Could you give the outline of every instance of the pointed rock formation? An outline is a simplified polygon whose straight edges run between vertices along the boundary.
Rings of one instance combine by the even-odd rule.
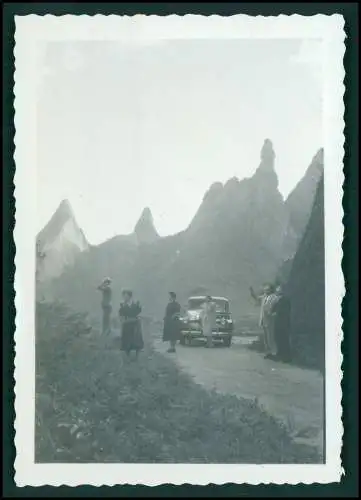
[[[289,221],[284,242],[284,256],[288,259],[293,257],[303,236],[304,232],[309,220],[318,184],[322,176],[324,167],[324,158],[323,149],[320,149],[313,158],[311,163],[303,177],[289,195],[284,203],[289,216]]]
[[[143,211],[138,221],[135,226],[134,230],[134,234],[136,237],[136,242],[139,244],[147,244],[152,243],[159,239],[159,235],[156,230],[154,224],[153,217],[150,209],[147,206]]]
[[[37,277],[38,281],[42,282],[59,276],[65,268],[73,264],[77,255],[82,252],[88,249],[89,245],[85,237],[83,232],[77,223],[72,209],[68,200],[63,200],[45,227],[41,230],[36,239],[37,251]]]
[[[284,232],[287,225],[287,217],[282,196],[278,189],[278,179],[274,168],[275,155],[271,141],[267,139],[263,144],[259,166],[252,177],[240,180],[234,176],[223,185],[219,183],[213,184],[206,194],[200,207],[186,232],[182,242],[181,253],[174,270],[170,271],[168,275],[181,275],[178,280],[188,281],[187,290],[202,283],[218,293],[229,295],[235,302],[238,308],[249,307],[248,287],[252,284],[258,286],[264,281],[272,279],[282,261],[282,248]]]
[[[268,219],[270,211],[274,210],[277,217],[281,217],[281,212],[284,213],[283,204],[283,199],[278,189],[278,178],[274,168],[275,160],[275,155],[272,143],[269,139],[266,139],[262,147],[260,157],[261,161],[257,169],[252,177],[240,180],[236,177],[231,178],[223,185],[219,182],[213,184],[207,192],[200,207],[189,227],[195,231],[205,227],[214,228],[215,220],[218,219],[218,223],[223,226],[227,220],[233,218],[240,228],[243,224],[254,227],[252,220],[254,216],[262,214]]]
[[[270,172],[274,172],[275,153],[273,147],[273,145],[270,139],[265,139],[264,143],[261,150],[261,162],[258,168],[258,171]]]
[[[314,199],[318,184],[323,172],[324,158],[323,149],[320,149],[314,157],[303,178],[298,183],[294,189],[289,195],[285,202],[287,208],[290,215],[290,221],[296,233],[302,238],[306,226],[312,209]]]
[[[324,182],[322,174],[316,192],[310,218],[296,254],[293,261],[287,286],[287,291],[291,300],[291,334],[293,353],[296,360],[302,364],[323,370],[325,361],[325,259],[324,236]]]
[[[266,139],[262,147],[261,152],[261,162],[254,175],[253,178],[258,182],[262,181],[262,187],[267,185],[267,189],[278,189],[278,179],[277,175],[275,171],[275,154],[272,142],[268,139]]]

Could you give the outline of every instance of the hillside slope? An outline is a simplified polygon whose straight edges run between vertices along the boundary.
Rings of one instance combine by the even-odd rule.
[[[313,205],[318,184],[323,174],[324,164],[324,158],[323,149],[320,149],[312,160],[304,175],[291,192],[285,201],[285,207],[289,216],[289,220],[284,243],[284,250],[286,258],[292,258],[296,252],[304,233],[309,220]]]
[[[325,260],[324,237],[324,182],[322,176],[319,182],[310,218],[306,230],[292,264],[287,287],[287,291],[291,299],[292,310],[291,314],[292,328],[292,345],[295,358],[302,364],[323,369],[325,352]]]

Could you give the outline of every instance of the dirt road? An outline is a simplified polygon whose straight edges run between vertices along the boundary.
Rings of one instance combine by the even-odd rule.
[[[316,446],[321,454],[324,453],[323,446],[323,377],[317,372],[279,363],[264,359],[262,355],[248,349],[245,345],[246,339],[234,338],[231,348],[217,347],[210,349],[204,348],[202,344],[197,346],[177,346],[176,354],[166,354],[167,345],[162,343],[158,338],[154,336],[154,343],[156,350],[173,359],[181,369],[190,374],[196,382],[208,388],[245,398],[257,399],[260,406],[271,415],[285,424],[296,441]]]

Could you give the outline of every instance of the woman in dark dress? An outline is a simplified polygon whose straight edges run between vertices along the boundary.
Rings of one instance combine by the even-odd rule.
[[[132,297],[132,291],[128,290],[124,290],[122,293],[123,299],[123,303],[120,304],[119,315],[121,323],[121,349],[129,356],[131,351],[135,351],[137,357],[140,351],[143,349],[144,345],[141,328],[141,322],[139,316],[142,310],[139,302],[133,302]]]
[[[179,340],[180,336],[180,324],[179,317],[181,309],[180,304],[176,300],[176,294],[173,292],[169,292],[169,302],[166,308],[164,320],[163,341],[171,343],[168,351],[173,353],[177,350],[175,348],[177,340]]]

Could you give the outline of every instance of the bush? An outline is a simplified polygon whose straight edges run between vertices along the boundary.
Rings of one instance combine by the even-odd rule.
[[[256,402],[210,393],[196,384],[187,376],[181,373],[172,362],[154,351],[148,341],[138,361],[124,360],[115,340],[90,333],[85,317],[73,314],[62,305],[39,304],[37,308],[37,324],[36,443],[36,462],[84,462],[152,463],[305,463],[320,462],[319,456],[313,448],[294,444],[283,427],[259,408]]]

